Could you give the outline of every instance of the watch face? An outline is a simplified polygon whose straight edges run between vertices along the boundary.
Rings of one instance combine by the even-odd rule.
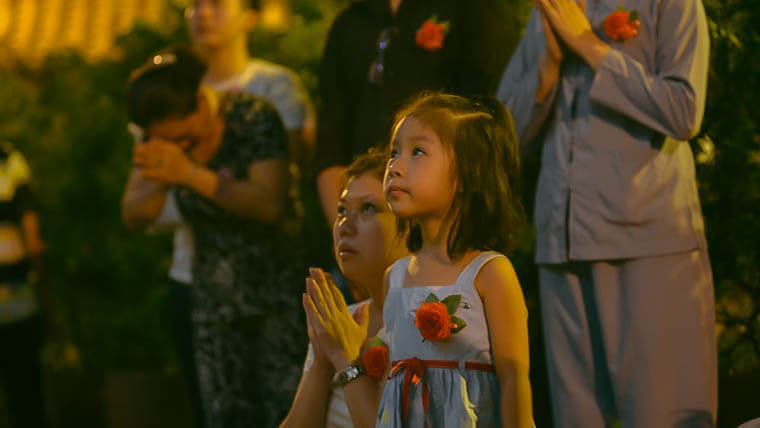
[[[336,386],[340,386],[341,387],[348,383],[357,378],[361,375],[361,370],[359,366],[352,365],[341,371],[337,378],[336,382]]]

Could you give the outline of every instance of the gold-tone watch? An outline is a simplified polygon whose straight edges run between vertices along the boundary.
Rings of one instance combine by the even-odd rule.
[[[335,387],[342,388],[349,383],[354,380],[365,374],[364,369],[359,365],[354,364],[347,367],[336,375],[333,385]]]

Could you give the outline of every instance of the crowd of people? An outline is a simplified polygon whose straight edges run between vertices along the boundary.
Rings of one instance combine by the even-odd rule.
[[[509,259],[525,220],[520,188],[521,158],[533,151],[542,152],[535,201],[536,256],[553,417],[556,427],[710,427],[716,423],[717,379],[713,286],[689,140],[699,130],[704,110],[709,46],[707,23],[700,1],[674,0],[536,0],[526,31],[514,52],[509,43],[520,30],[505,1],[358,0],[337,15],[324,45],[317,114],[299,77],[290,69],[250,56],[247,41],[259,15],[259,0],[194,0],[187,14],[193,47],[170,47],[151,56],[129,79],[126,102],[134,144],[131,170],[122,199],[123,220],[128,229],[174,233],[171,297],[172,328],[197,427],[534,427],[528,339],[528,313],[518,279]],[[43,251],[32,197],[23,185],[29,173],[21,156],[10,147],[0,154],[0,203],[7,206],[1,228],[0,336],[16,340],[29,356],[38,353],[44,290],[34,288],[26,272]],[[332,247],[338,270],[306,266],[297,188],[312,171],[325,216],[332,226]],[[43,425],[25,410],[42,400],[35,389],[10,406],[18,427]],[[36,359],[11,360],[12,353],[0,352],[3,369],[10,372]],[[7,390],[21,391],[10,375]]]

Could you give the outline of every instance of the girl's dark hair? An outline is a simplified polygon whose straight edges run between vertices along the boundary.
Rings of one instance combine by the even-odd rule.
[[[202,78],[206,71],[206,65],[187,48],[179,47],[174,47],[151,56],[146,63],[131,74],[129,81],[127,94],[128,112],[131,121],[144,129],[149,128],[151,124],[170,118],[184,118],[197,110],[197,94]]]
[[[388,155],[387,151],[376,148],[370,148],[367,152],[356,157],[352,163],[348,166],[343,174],[343,187],[351,179],[360,177],[365,174],[370,174],[377,178],[382,182],[384,175],[385,169],[388,159]]]
[[[474,98],[470,99],[454,95],[439,93],[422,94],[397,113],[393,128],[392,140],[405,118],[414,117],[432,129],[451,154],[458,187],[453,201],[451,214],[456,216],[448,236],[447,251],[451,259],[457,259],[469,250],[491,250],[509,254],[519,237],[524,220],[524,213],[520,197],[520,167],[518,139],[511,114],[499,101],[492,97]],[[399,219],[399,233],[406,235],[407,247],[412,252],[418,251],[423,245],[420,227],[411,219]]]

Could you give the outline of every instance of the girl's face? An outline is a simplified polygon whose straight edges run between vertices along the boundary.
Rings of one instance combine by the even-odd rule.
[[[398,126],[391,148],[391,156],[386,168],[384,180],[384,192],[393,212],[401,218],[414,218],[421,219],[432,216],[442,218],[448,215],[456,191],[457,183],[454,173],[452,160],[449,150],[444,146],[435,132],[428,126],[414,117],[408,115]]]
[[[396,219],[385,203],[381,181],[371,173],[367,173],[350,179],[341,194],[338,206],[338,215],[333,226],[333,237],[335,257],[342,272],[350,280],[368,284],[382,283],[379,280],[388,266],[406,253],[404,244],[395,239],[396,231]]]

